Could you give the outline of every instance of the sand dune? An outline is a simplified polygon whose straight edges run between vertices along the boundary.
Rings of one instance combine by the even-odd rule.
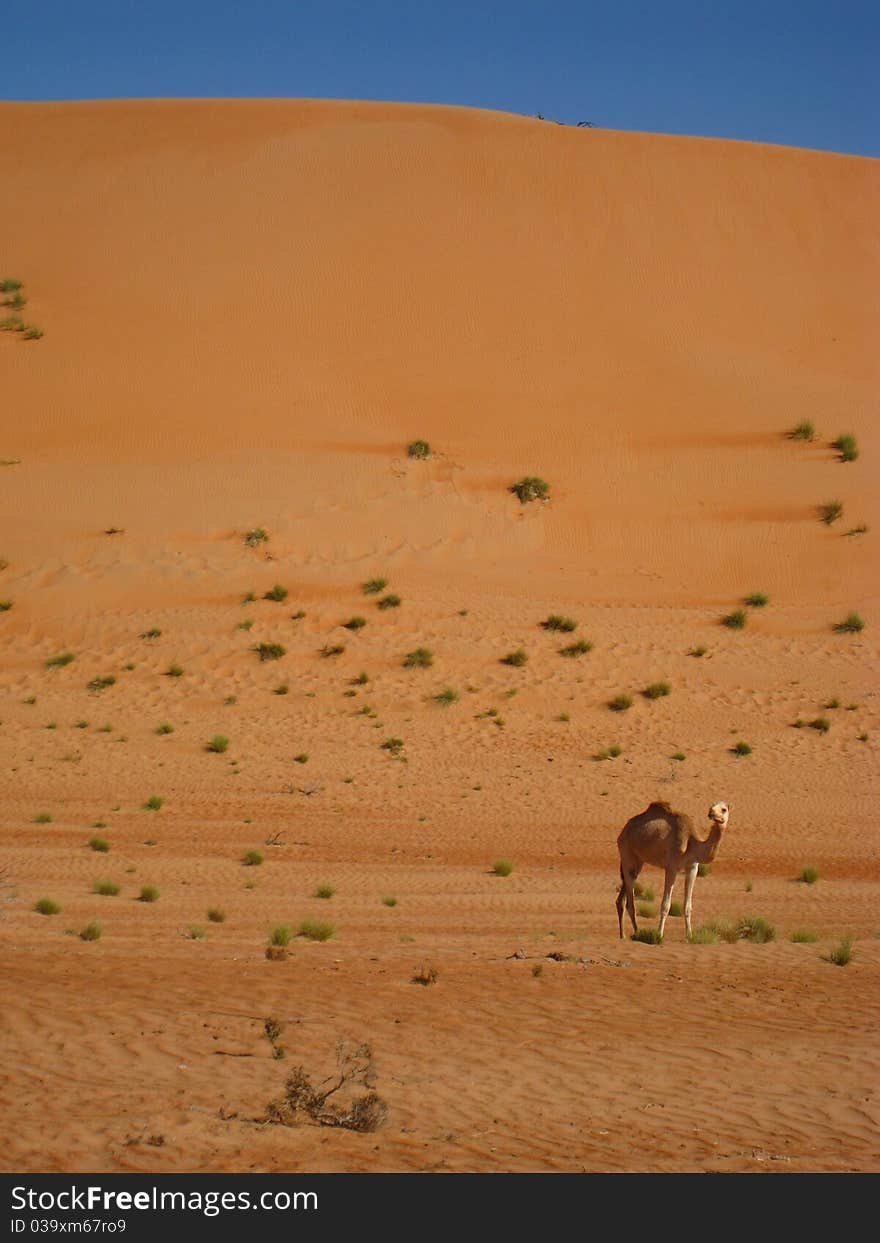
[[[878,827],[878,419],[878,162],[771,146],[564,128],[519,117],[453,108],[304,101],[0,104],[0,275],[20,278],[39,341],[0,331],[0,509],[0,726],[3,1007],[0,1085],[6,1168],[20,1170],[877,1170]],[[716,864],[696,885],[695,922],[757,914],[775,923],[776,942],[689,946],[675,918],[662,948],[618,941],[614,905],[619,827],[653,798],[668,798],[702,825],[709,803],[724,797],[733,812]],[[291,1065],[326,1074],[338,1039],[371,1041],[390,1121],[374,1136],[258,1123]],[[308,917],[332,920],[337,936],[322,945],[295,939],[284,963],[264,958],[268,929]],[[508,488],[525,474],[550,482],[550,502],[521,505]],[[770,597],[738,631],[719,624],[752,591]],[[859,460],[844,464],[829,443],[844,432],[858,438]],[[377,576],[402,603],[386,610],[361,585]],[[270,1014],[286,1023],[279,1061],[262,1031]],[[845,970],[826,960],[844,935],[856,940]],[[578,621],[570,635],[541,628],[550,613]],[[866,621],[862,634],[832,630],[853,609]],[[430,668],[403,667],[417,646],[433,651]],[[816,425],[812,444],[784,436],[803,420]],[[816,508],[835,499],[843,515],[824,525]],[[406,456],[413,439],[430,441],[428,461]],[[426,962],[439,973],[427,988],[411,982]],[[104,928],[96,943],[75,935],[92,919]],[[259,660],[261,643],[282,644],[281,660]],[[650,702],[641,691],[660,680],[672,693]],[[566,659],[560,649],[583,638],[593,649]],[[63,909],[50,917],[32,909],[46,895]],[[813,886],[794,880],[807,864],[821,871]],[[260,526],[270,539],[248,548],[244,533]],[[92,892],[103,878],[121,886],[117,897]],[[500,856],[515,863],[506,879],[490,872]],[[607,701],[624,692],[633,707],[615,714]],[[214,734],[229,737],[225,754],[205,750]]]

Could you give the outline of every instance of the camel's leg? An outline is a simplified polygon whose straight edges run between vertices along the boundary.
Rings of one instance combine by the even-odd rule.
[[[662,938],[671,902],[672,894],[677,872],[674,870],[667,870],[665,877],[665,883],[663,896],[661,906],[659,926],[659,934]]]
[[[616,907],[618,915],[619,925],[619,931],[620,939],[623,939],[623,914],[625,890],[626,888],[622,870],[621,871],[621,884],[616,901]]]
[[[626,899],[626,910],[633,929],[634,934],[638,932],[638,928],[636,920],[634,896],[634,882],[638,875],[638,869],[635,872],[624,870],[623,877]]]
[[[695,863],[687,869],[685,881],[685,890],[684,913],[687,939],[690,940],[692,933],[692,896],[694,885],[698,870],[698,864]]]

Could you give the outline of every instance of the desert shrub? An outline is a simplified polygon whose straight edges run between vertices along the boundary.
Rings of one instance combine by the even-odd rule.
[[[377,577],[368,580],[362,584],[362,590],[364,594],[369,595],[378,594],[382,592],[388,584],[386,578]]]
[[[383,896],[381,900],[383,905],[387,907],[392,908],[397,905],[397,898],[393,896],[387,895]]]
[[[306,918],[300,924],[297,935],[310,940],[322,942],[329,940],[335,935],[336,930],[333,924]]]
[[[774,941],[776,937],[775,927],[762,917],[741,917],[736,926],[739,939],[745,939],[755,943],[762,944]]]
[[[683,917],[683,909],[680,903],[674,900],[670,905],[668,913],[670,917]]]
[[[631,697],[627,694],[620,694],[608,701],[608,707],[612,710],[618,712],[625,711],[632,707],[633,701]]]
[[[387,1104],[372,1090],[354,1099],[346,1106],[337,1105],[329,1099],[342,1087],[358,1083],[371,1089],[375,1078],[371,1049],[368,1043],[353,1047],[341,1042],[337,1046],[337,1075],[315,1088],[302,1066],[296,1067],[287,1078],[283,1098],[269,1103],[263,1122],[293,1126],[303,1117],[320,1125],[351,1130],[360,1133],[374,1132],[387,1120]]]
[[[445,707],[450,705],[459,699],[459,693],[454,689],[450,687],[445,687],[433,697],[434,701],[439,705]]]
[[[328,883],[322,883],[317,886],[313,896],[319,899],[328,900],[332,898],[336,892],[335,887]]]
[[[21,330],[22,336],[24,340],[37,340],[42,338],[44,331],[36,325],[32,324],[25,324]]]
[[[739,630],[745,627],[747,619],[747,615],[743,609],[736,609],[722,619],[722,624],[731,629]]]
[[[738,927],[728,920],[720,919],[716,919],[711,921],[702,927],[708,930],[715,936],[717,940],[729,943],[734,943],[740,939],[740,932]]]
[[[769,601],[769,597],[765,594],[760,592],[755,592],[747,596],[744,601],[745,605],[752,608],[765,608]]]
[[[320,655],[324,658],[332,658],[340,655],[344,653],[345,649],[344,645],[338,644],[334,645],[325,645],[320,651]]]
[[[590,652],[593,646],[591,642],[586,640],[581,639],[560,649],[560,654],[569,658],[574,658]]]
[[[287,599],[289,593],[287,588],[279,584],[275,584],[272,588],[265,593],[263,598],[275,602],[282,602]]]
[[[98,941],[102,934],[102,928],[100,924],[95,921],[91,921],[87,926],[80,931],[79,936],[81,940],[88,942]]]
[[[34,823],[39,824],[47,824],[52,822],[52,817],[51,813],[45,812],[39,812],[34,818]]]
[[[836,697],[827,701],[823,706],[828,710],[837,710],[840,706],[840,701]]]
[[[513,870],[513,863],[504,857],[495,861],[492,868],[493,873],[498,876],[505,877],[509,876]]]
[[[157,735],[163,736],[168,735],[174,732],[174,726],[167,722],[162,722],[157,727],[155,731]]]
[[[814,866],[805,866],[798,878],[801,882],[810,885],[816,884],[820,876],[819,870]]]
[[[213,923],[221,923],[225,922],[226,916],[224,911],[220,908],[213,907],[208,909],[206,913],[209,921]]]
[[[828,960],[835,965],[842,966],[848,965],[853,956],[854,937],[850,936],[845,936],[838,945],[829,952]]]
[[[578,623],[573,619],[569,617],[560,615],[551,615],[540,624],[544,630],[562,632],[571,632],[575,630]]]
[[[386,610],[392,608],[398,608],[401,604],[401,597],[392,593],[378,600],[377,605],[378,609]]]
[[[0,600],[0,612],[5,612],[10,611],[13,606],[13,602],[7,599],[5,600]]]
[[[715,932],[709,927],[703,926],[693,931],[689,939],[690,944],[717,944],[719,939]]]
[[[97,676],[90,681],[87,685],[87,690],[95,695],[115,684],[116,680],[115,676],[110,675],[104,676]]]
[[[241,630],[247,632],[253,627],[254,623],[253,619],[247,618],[237,623],[236,628],[237,630]]]
[[[832,446],[839,451],[841,461],[850,462],[856,460],[859,454],[856,438],[850,434],[841,434],[832,442]]]
[[[528,662],[528,654],[521,648],[502,656],[500,663],[513,667],[522,667]]]
[[[859,633],[865,628],[865,622],[856,612],[851,611],[843,621],[835,624],[833,628],[836,633]]]
[[[273,694],[280,696],[286,696],[289,692],[289,685],[285,683],[281,684],[274,689]]]
[[[46,668],[64,667],[70,663],[75,659],[75,654],[69,651],[65,651],[50,658],[46,661]]]
[[[206,938],[206,932],[204,928],[195,925],[191,925],[186,934],[187,939],[194,940],[201,940]]]
[[[830,730],[831,724],[827,717],[819,717],[809,722],[809,727],[821,733],[826,733]]]
[[[165,676],[176,678],[183,676],[184,672],[183,668],[178,663],[173,663],[165,670]]]
[[[98,895],[105,896],[117,896],[120,890],[120,886],[114,882],[109,880],[99,880],[94,883],[93,888],[93,892]]]
[[[143,809],[153,811],[158,811],[163,806],[164,800],[162,797],[154,794],[149,797],[143,805]]]
[[[352,632],[356,631],[362,628],[367,624],[366,619],[361,616],[354,616],[344,623],[343,622],[343,627]]]
[[[225,753],[229,745],[229,740],[226,736],[218,735],[214,735],[206,745],[206,750],[215,753]]]
[[[43,897],[35,903],[34,910],[42,915],[47,916],[58,914],[61,910],[61,906],[53,900],[47,897]]]
[[[843,504],[839,501],[830,501],[824,503],[818,507],[819,516],[821,521],[827,525],[831,525],[841,517],[843,512]]]
[[[545,501],[549,498],[549,483],[538,477],[527,476],[510,486],[509,491],[516,495],[522,504],[538,500]]]
[[[410,458],[421,459],[425,459],[429,457],[431,453],[430,446],[428,442],[424,440],[417,440],[410,443],[407,447],[407,453]]]
[[[752,751],[751,745],[741,740],[736,743],[731,749],[731,753],[739,757],[744,757],[750,755]]]
[[[424,986],[428,986],[436,983],[438,978],[438,970],[429,964],[422,964],[414,973],[411,978],[411,982]]]
[[[141,887],[138,900],[144,903],[154,903],[159,899],[160,893],[159,889],[153,885],[146,885]]]
[[[20,291],[17,291],[10,296],[3,299],[2,305],[14,311],[19,311],[27,304],[27,300]]]
[[[687,759],[686,754],[680,751],[676,751],[670,758],[674,761],[683,762]]]
[[[106,839],[98,837],[93,837],[89,840],[88,844],[91,850],[98,853],[106,853],[110,851],[110,846]]]
[[[248,867],[260,866],[263,861],[263,857],[260,852],[254,849],[247,850],[242,858],[242,865]]]
[[[662,937],[657,929],[642,929],[631,934],[631,941],[655,945],[662,944]]]
[[[814,943],[818,940],[818,936],[814,931],[807,929],[798,929],[791,933],[791,941],[794,943]]]
[[[270,931],[269,938],[269,944],[278,947],[287,947],[291,941],[292,935],[292,931],[289,925],[285,924],[278,924]]]
[[[294,761],[300,764],[304,764],[308,762],[309,757],[308,753],[301,752],[294,756]]]
[[[645,698],[652,700],[667,696],[671,693],[671,687],[669,683],[665,682],[655,682],[647,686],[642,693]]]
[[[153,640],[161,636],[162,630],[156,627],[151,627],[140,635],[140,638],[146,640]]]
[[[21,332],[24,327],[24,322],[19,314],[11,314],[3,317],[0,321],[0,331]]]
[[[656,916],[657,912],[656,908],[653,904],[642,902],[637,905],[637,914],[644,918],[652,918]]]
[[[245,535],[244,542],[249,547],[255,547],[263,543],[268,541],[269,537],[265,529],[260,527],[249,530]]]
[[[8,277],[0,278],[0,292],[12,294],[18,293],[23,288],[23,282],[16,278]]]
[[[813,423],[805,420],[799,423],[787,433],[788,438],[810,442],[814,441],[815,435],[815,431]]]
[[[398,755],[404,748],[404,740],[392,737],[387,739],[381,744],[381,748],[388,751],[393,755]]]
[[[281,659],[286,653],[286,649],[282,644],[276,643],[264,643],[259,644],[253,649],[259,656],[261,662]]]
[[[689,655],[699,658],[705,655],[707,651],[706,647],[701,644],[690,649]]]
[[[636,881],[633,887],[634,896],[638,899],[643,899],[650,902],[654,902],[655,894],[653,890],[650,886],[643,886],[640,882]]]
[[[427,668],[432,666],[433,662],[433,652],[429,649],[424,647],[420,647],[407,654],[403,663],[405,668]]]
[[[369,675],[365,672],[360,672],[355,678],[351,679],[351,686],[362,686],[368,684],[369,680]]]
[[[861,524],[845,532],[845,536],[853,536],[865,534],[870,530],[866,524]]]

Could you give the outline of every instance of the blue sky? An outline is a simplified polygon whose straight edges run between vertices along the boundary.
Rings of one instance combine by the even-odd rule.
[[[549,0],[433,0],[74,0],[40,0],[7,5],[0,29],[0,98],[24,100],[154,97],[309,97],[436,102],[543,115],[572,123],[587,118],[601,127],[724,137],[880,156],[880,74],[880,4],[875,0]]]

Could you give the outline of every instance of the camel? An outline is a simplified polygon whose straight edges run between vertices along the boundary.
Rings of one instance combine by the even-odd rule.
[[[707,814],[713,825],[705,839],[699,838],[689,816],[674,811],[666,802],[652,802],[644,811],[627,822],[617,840],[620,857],[621,886],[616,900],[621,940],[623,936],[623,909],[625,896],[626,908],[634,933],[638,932],[634,903],[634,884],[645,864],[651,864],[665,870],[665,883],[659,922],[659,933],[662,938],[669,910],[674,883],[679,872],[686,871],[684,913],[687,938],[691,937],[692,892],[699,864],[713,861],[729,818],[729,806],[723,802],[713,803]]]

